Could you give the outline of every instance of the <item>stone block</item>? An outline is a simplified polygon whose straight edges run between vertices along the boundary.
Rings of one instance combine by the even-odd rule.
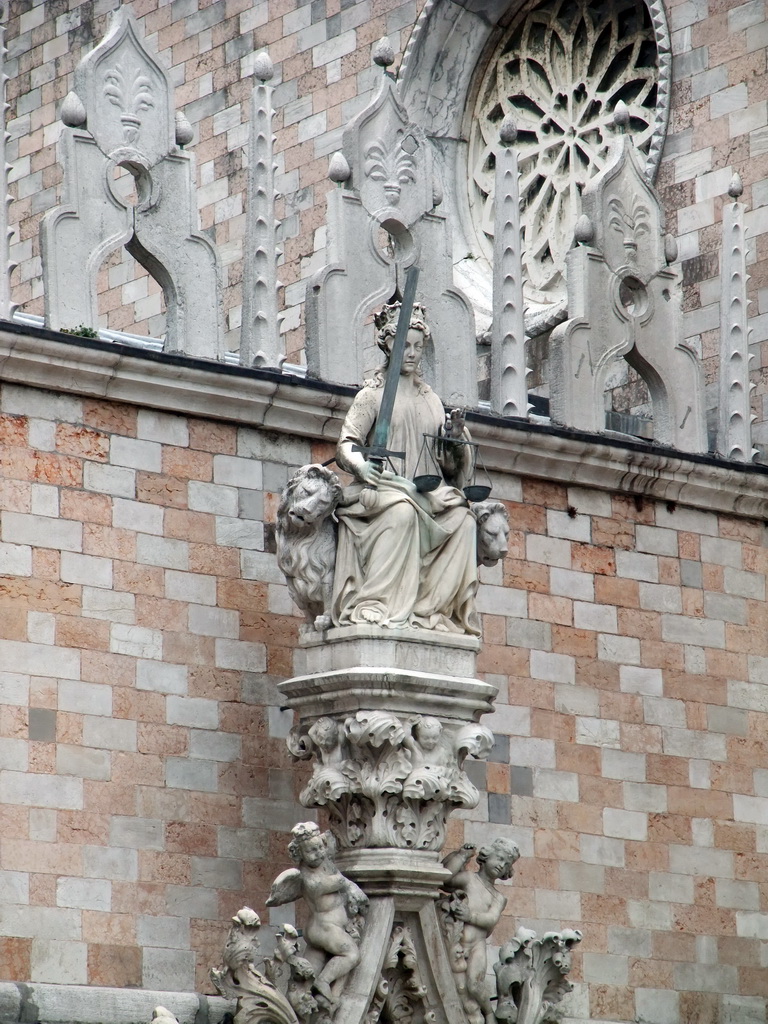
[[[126,655],[141,659],[162,659],[163,636],[160,630],[119,623],[113,623],[111,627],[110,649],[112,653]]]
[[[185,571],[189,566],[189,544],[185,541],[155,536],[148,534],[138,534],[137,538],[136,559],[138,563],[159,566],[164,568]]]
[[[77,776],[85,779],[108,780],[111,776],[111,757],[108,751],[73,745],[58,743],[56,749],[56,769],[62,775],[68,775]],[[50,803],[43,806],[55,806]]]
[[[136,470],[92,462],[86,462],[84,466],[84,488],[91,491],[131,499],[136,497]]]
[[[529,534],[526,538],[526,558],[530,561],[567,569],[571,569],[571,544],[568,540],[543,536],[535,534]]]
[[[663,679],[661,670],[629,665],[622,665],[619,670],[620,680],[620,687],[623,692],[654,696],[660,696],[663,691]]]
[[[219,722],[219,713],[218,702],[212,699],[169,695],[166,700],[166,721],[170,724],[209,729],[217,729]]]
[[[690,991],[699,993],[710,992],[718,993],[723,992],[734,992],[738,986],[738,970],[735,966],[723,965],[681,963],[673,966],[673,978],[674,986],[681,991]]]
[[[558,922],[563,921],[580,921],[582,917],[581,900],[581,894],[576,891],[549,891],[537,889],[535,894],[536,912],[538,917]]]
[[[247,826],[259,829],[270,829],[282,832],[289,832],[298,820],[315,820],[316,812],[312,809],[303,808],[298,802],[257,797],[243,797],[243,822]]]
[[[188,686],[188,666],[160,662],[153,660],[138,660],[136,664],[136,687],[140,689],[175,695],[186,695]]]
[[[147,440],[180,447],[189,447],[189,432],[186,418],[151,409],[139,409],[137,419],[137,435],[140,440]]]
[[[56,884],[56,906],[78,909],[101,911],[110,911],[112,897],[111,882],[105,880],[64,877],[58,877]]]
[[[262,523],[251,520],[243,520],[237,517],[216,516],[215,531],[217,545],[261,550],[265,548],[264,538],[264,528]],[[240,500],[238,491],[238,509]]]
[[[683,904],[693,904],[694,898],[693,877],[689,875],[684,875],[661,872],[649,872],[649,899],[656,901]]]
[[[134,721],[85,715],[82,720],[83,730],[83,743],[88,746],[110,750],[136,751],[137,747],[137,723]]]
[[[646,756],[643,754],[604,747],[602,751],[602,773],[604,777],[640,783],[644,782],[646,778]]]
[[[185,601],[202,605],[217,605],[216,577],[201,574],[175,571],[168,569],[165,574],[165,581],[166,595],[169,599]],[[273,561],[275,556],[270,556]]]
[[[221,858],[205,857],[192,857],[190,861],[191,865],[191,884],[211,888],[237,890],[241,889],[243,884],[241,861]]]
[[[27,806],[60,809],[83,810],[83,785],[82,778],[59,777],[51,775],[9,771],[0,771],[0,802],[6,804],[17,804]]]
[[[113,502],[113,514],[112,521],[114,527],[154,535],[163,535],[163,527],[164,511],[163,506],[116,497]]]
[[[617,636],[601,633],[598,637],[598,658],[605,661],[629,664],[641,664],[640,642],[638,638]]]
[[[0,671],[0,705],[18,705],[27,706],[29,702],[29,676],[8,672]]]
[[[145,947],[143,951],[143,963],[142,984],[144,988],[173,991],[195,991],[195,954],[191,950]]]
[[[534,649],[540,652],[552,650],[551,623],[542,622],[523,618],[507,622],[507,643],[511,646]]]
[[[647,724],[685,729],[687,722],[685,703],[681,700],[677,700],[669,698],[646,696],[643,700],[643,707],[644,719]]]
[[[608,927],[608,952],[612,954],[643,958],[648,960],[652,955],[652,936],[650,930],[613,926]]]
[[[218,792],[218,766],[216,762],[205,761],[178,757],[169,757],[166,761],[165,769],[166,785],[170,788],[206,792]]]
[[[248,861],[265,858],[269,851],[269,835],[267,829],[237,828],[226,826],[218,826],[217,831],[217,853],[220,858]]]
[[[27,739],[4,737],[0,746],[0,769],[6,769],[16,772],[25,772],[28,768],[28,758],[29,744]]]
[[[509,743],[509,755],[510,763],[527,765],[534,768],[555,768],[556,762],[555,744],[552,740],[523,737],[511,737]]]
[[[108,879],[116,881],[135,881],[138,877],[138,855],[135,849],[85,846],[83,850],[84,877]]]
[[[189,607],[189,629],[193,634],[238,639],[240,632],[240,615],[239,611],[192,604]]]
[[[545,769],[535,769],[533,776],[533,796],[539,799],[546,799],[570,802],[579,802],[579,777],[575,772],[556,771]]]
[[[554,509],[547,509],[547,532],[550,537],[557,537],[589,544],[591,540],[591,520],[589,515],[576,513],[573,517],[567,512]]]
[[[50,517],[4,511],[0,515],[4,541],[18,545],[30,545],[34,547],[42,547],[65,551],[82,552],[82,523]]]
[[[571,656],[551,653],[532,649],[530,656],[530,670],[532,678],[540,679],[560,683],[575,684],[575,658]]]
[[[680,567],[681,581],[684,586],[694,588],[701,589],[703,580],[702,566],[700,562],[687,559],[680,559]],[[673,611],[675,609],[663,609]]]
[[[627,913],[632,927],[645,928],[655,931],[671,931],[673,927],[672,905],[662,902],[653,903],[647,900],[637,901],[629,900],[627,904]]]
[[[110,451],[110,461],[112,465],[159,474],[162,470],[162,446],[156,442],[113,435],[111,440]]]
[[[727,760],[727,747],[726,738],[722,735],[718,735],[696,730],[669,728],[662,727],[663,752],[675,756],[721,761]]]
[[[628,958],[624,956],[586,952],[582,954],[583,976],[585,981],[608,986],[626,986],[629,980],[628,969]]]
[[[625,782],[623,787],[625,808],[629,811],[641,811],[649,813],[666,813],[668,804],[666,786],[635,782]]]
[[[646,526],[638,524],[636,528],[636,541],[638,551],[656,555],[678,557],[678,536],[677,531],[663,528]]]
[[[604,633],[613,633],[618,632],[617,609],[609,605],[586,603],[579,601],[574,601],[574,626],[578,629],[584,629]]]
[[[635,1003],[638,1021],[642,1024],[679,1024],[679,996],[677,992],[665,989],[636,988],[635,993]]]
[[[477,610],[482,613],[511,616],[515,618],[525,619],[527,615],[527,592],[499,586],[492,586],[484,584],[479,587],[477,598]]]
[[[222,516],[236,517],[238,510],[238,490],[234,487],[191,480],[188,489],[188,502],[191,510]]]
[[[648,822],[647,815],[641,811],[625,810],[614,808],[604,808],[603,813],[603,831],[606,836],[643,842],[647,840],[648,834]]]
[[[737,541],[717,537],[701,536],[701,558],[702,562],[732,567],[738,569],[742,569],[742,544]]]
[[[163,820],[128,816],[113,816],[110,821],[110,845],[117,848],[162,850],[165,846],[165,834]]]
[[[27,577],[31,576],[32,570],[32,548],[28,545],[0,543],[0,569],[3,575]]]
[[[29,876],[27,872],[4,870],[0,870],[0,901],[4,904],[24,905],[29,903]]]
[[[581,601],[590,602],[594,601],[594,577],[589,573],[552,567],[550,571],[550,592],[555,595],[568,597]]]
[[[710,731],[726,733],[738,736],[746,736],[748,731],[748,716],[746,710],[721,706],[709,705],[707,709],[707,724]]]
[[[219,895],[217,890],[213,889],[183,885],[169,885],[166,889],[166,902],[168,910],[172,913],[182,917],[216,921],[219,917]]]
[[[758,882],[737,880],[724,878],[717,878],[715,883],[716,901],[717,906],[731,909],[751,911],[760,911],[760,894]]]
[[[640,607],[646,610],[678,614],[682,613],[682,596],[679,588],[669,585],[646,583],[640,583],[639,590]],[[698,568],[700,583],[701,569],[701,563],[687,563]]]
[[[582,834],[580,838],[581,859],[587,864],[594,864],[609,867],[618,867],[623,868],[625,864],[625,849],[623,840],[616,838]]]
[[[213,484],[224,485],[258,491],[262,490],[263,482],[261,462],[250,458],[239,457],[224,455],[215,455],[213,461]]]
[[[69,940],[65,941],[57,939],[33,938],[30,956],[31,982],[42,981],[61,985],[78,984],[87,984],[87,947],[86,943]]]
[[[238,735],[216,731],[206,731],[194,728],[190,733],[189,742],[189,753],[191,757],[211,761],[231,762],[239,760],[241,753],[242,740]]]
[[[738,794],[733,795],[733,808],[734,820],[764,825],[768,825],[768,798],[760,796],[755,797]]]
[[[266,650],[264,644],[221,638],[216,638],[215,643],[215,663],[217,668],[234,669],[249,672],[264,672],[266,668]]]
[[[618,721],[585,717],[576,718],[575,743],[601,747],[609,747],[620,748],[620,727]]]
[[[137,941],[142,946],[151,946],[175,949],[190,949],[190,936],[189,919],[184,917],[160,916],[154,916],[139,914],[136,919]]]
[[[705,647],[725,648],[725,630],[723,622],[691,617],[665,614],[662,618],[662,640],[671,643],[679,643]]]
[[[130,625],[135,623],[135,594],[118,591],[101,589],[95,587],[83,586],[82,593],[82,616]]]
[[[655,583],[659,582],[658,556],[630,551],[616,550],[616,574],[620,577]]]
[[[568,684],[555,684],[555,710],[561,713],[591,717],[599,716],[600,705],[599,694],[594,690],[587,687],[575,686]]]

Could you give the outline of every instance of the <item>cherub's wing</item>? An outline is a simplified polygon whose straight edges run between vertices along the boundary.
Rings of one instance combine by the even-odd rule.
[[[281,873],[275,880],[272,885],[269,896],[266,902],[267,906],[275,906],[297,901],[302,895],[302,883],[300,870],[296,868],[290,868]]]

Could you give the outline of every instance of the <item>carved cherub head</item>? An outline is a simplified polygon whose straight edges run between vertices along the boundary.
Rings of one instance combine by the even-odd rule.
[[[338,723],[329,717],[322,717],[315,722],[308,731],[308,735],[317,747],[323,752],[327,753],[333,751],[338,747],[340,740],[340,733]]]
[[[295,825],[291,831],[292,839],[288,846],[288,851],[292,860],[297,863],[304,863],[310,867],[318,867],[328,857],[330,852],[326,840],[326,836],[315,822],[303,822]]]
[[[412,731],[414,738],[423,751],[431,751],[435,749],[439,743],[442,732],[442,726],[440,722],[437,718],[430,716],[422,716],[415,721]]]
[[[479,868],[491,879],[507,880],[512,877],[514,863],[520,858],[520,850],[515,842],[499,836],[481,848],[477,854],[477,861]]]

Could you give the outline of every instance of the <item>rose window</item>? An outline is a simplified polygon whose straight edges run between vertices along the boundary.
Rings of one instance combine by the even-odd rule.
[[[494,171],[500,124],[510,115],[518,128],[517,146],[528,297],[534,301],[550,304],[565,297],[563,271],[579,208],[579,190],[604,167],[614,132],[612,121],[615,104],[622,99],[630,111],[629,131],[635,135],[635,144],[648,156],[651,172],[659,156],[666,116],[667,82],[660,82],[659,53],[651,13],[643,0],[543,0],[517,17],[488,65],[480,85],[469,131],[469,200],[479,244],[485,255],[492,260]]]

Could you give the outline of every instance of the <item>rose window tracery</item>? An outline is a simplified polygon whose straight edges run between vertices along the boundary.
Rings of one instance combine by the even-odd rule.
[[[640,0],[544,0],[518,15],[487,66],[478,91],[469,129],[469,202],[478,242],[485,256],[492,260],[494,172],[500,125],[508,115],[516,122],[527,292],[531,300],[549,304],[565,297],[564,266],[579,208],[579,190],[604,167],[614,131],[612,120],[615,104],[622,99],[630,111],[629,131],[635,134],[636,145],[648,155],[651,174],[659,157],[666,117],[667,82],[663,80],[667,61],[661,60],[652,11]]]

